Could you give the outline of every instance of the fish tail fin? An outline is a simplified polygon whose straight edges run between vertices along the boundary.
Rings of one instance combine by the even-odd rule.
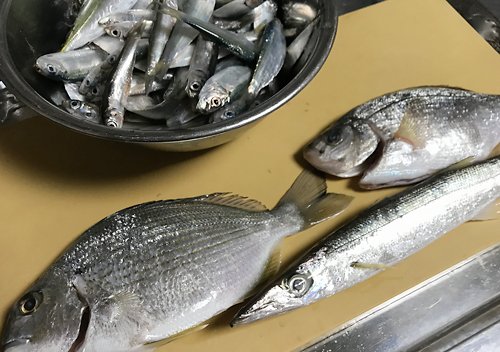
[[[164,76],[165,76],[169,68],[169,63],[166,62],[162,60],[160,60],[151,71],[150,73],[146,75],[146,94],[149,94],[151,92],[154,80],[158,80],[159,81],[163,80]]]
[[[305,169],[298,177],[287,192],[278,203],[277,207],[287,204],[294,204],[298,209],[303,218],[304,222],[302,226],[302,231],[321,222],[329,219],[341,213],[347,208],[354,198],[348,195],[331,193],[326,193],[326,185],[325,178]]]

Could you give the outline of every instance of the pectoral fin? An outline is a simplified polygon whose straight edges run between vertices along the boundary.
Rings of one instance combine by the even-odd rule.
[[[410,145],[415,149],[420,149],[425,147],[427,142],[425,138],[427,129],[429,129],[428,122],[419,111],[419,102],[418,100],[408,104],[398,129],[394,135],[393,139],[404,142]]]

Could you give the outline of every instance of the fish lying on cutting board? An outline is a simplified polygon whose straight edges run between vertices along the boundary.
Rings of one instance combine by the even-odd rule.
[[[32,351],[109,352],[149,351],[188,332],[203,328],[203,322],[242,300],[261,282],[274,273],[279,264],[279,253],[282,239],[332,217],[344,210],[353,199],[349,196],[326,193],[325,179],[305,171],[299,177],[273,210],[268,210],[257,201],[223,193],[218,193],[192,198],[144,203],[120,211],[102,220],[83,233],[11,308],[2,338],[2,344],[5,352]]]
[[[232,325],[240,325],[275,316],[305,306],[362,282],[385,268],[403,260],[466,221],[494,218],[498,216],[495,204],[500,194],[500,157],[496,157],[456,170],[441,173],[382,201],[367,209],[353,220],[318,243],[241,309],[233,320]]]
[[[500,96],[483,94],[455,88],[443,87],[419,87],[411,89],[397,91],[374,99],[355,108],[335,122],[311,142],[304,150],[304,158],[316,168],[339,177],[350,177],[363,174],[359,184],[362,188],[370,189],[408,184],[422,180],[442,169],[468,158],[473,162],[486,159],[500,142]]]

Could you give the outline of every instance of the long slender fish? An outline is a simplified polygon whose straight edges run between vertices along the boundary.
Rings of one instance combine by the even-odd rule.
[[[243,307],[233,320],[232,325],[240,325],[278,315],[305,306],[362,282],[382,270],[403,260],[461,224],[472,219],[486,219],[498,216],[495,209],[492,215],[489,210],[500,195],[500,157],[496,157],[458,170],[444,172],[393,196],[385,199],[363,212],[356,218],[321,241],[293,264],[281,275]]]
[[[121,352],[132,351],[152,351],[159,345],[178,337],[243,299],[258,285],[277,269],[282,239],[332,217],[344,209],[352,199],[348,196],[327,194],[324,179],[304,171],[273,210],[266,210],[259,202],[234,195],[219,193],[193,198],[145,203],[122,210],[104,219],[84,232],[11,308],[2,337],[2,343],[6,352],[89,351]]]
[[[115,12],[122,12],[130,9],[136,4],[137,0],[88,0],[85,1],[81,10],[76,19],[73,27],[66,41],[61,50],[62,51],[69,51],[83,46],[104,34],[104,30],[102,26],[99,25],[99,20]]]
[[[152,34],[149,40],[149,47],[146,72],[147,77],[149,77],[148,82],[146,85],[146,91],[149,95],[153,85],[154,70],[160,59],[176,22],[177,20],[173,17],[160,11],[157,11]],[[177,9],[178,7],[177,0],[164,0],[162,2],[173,8]]]
[[[360,182],[362,188],[375,188],[407,184],[421,180],[438,171],[466,158],[470,158],[476,161],[486,159],[500,142],[500,96],[477,93],[465,90],[446,87],[419,87],[395,92],[374,99],[351,110],[323,132],[303,150],[305,159],[315,167],[328,173],[341,177],[351,177],[365,173]]]
[[[121,128],[123,125],[125,110],[124,106],[130,91],[133,70],[136,57],[136,50],[141,39],[141,35],[146,25],[146,21],[142,21],[132,32],[128,39],[111,76],[104,95],[102,110],[104,115],[104,121],[107,126]]]

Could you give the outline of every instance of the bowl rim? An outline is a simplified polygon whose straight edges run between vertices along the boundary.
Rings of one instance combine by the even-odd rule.
[[[63,126],[88,135],[118,141],[148,143],[174,143],[200,140],[220,135],[250,124],[278,109],[298,94],[316,75],[322,67],[330,53],[336,36],[338,24],[338,13],[334,1],[326,0],[322,3],[321,17],[318,23],[318,39],[310,57],[295,77],[284,87],[269,99],[250,111],[245,112],[232,119],[217,123],[209,124],[192,129],[180,129],[169,131],[154,131],[112,128],[77,119],[45,99],[28,84],[15,65],[8,49],[7,32],[7,20],[8,11],[13,0],[3,0],[0,6],[0,18],[5,19],[0,22],[0,78],[11,93],[39,114]]]

